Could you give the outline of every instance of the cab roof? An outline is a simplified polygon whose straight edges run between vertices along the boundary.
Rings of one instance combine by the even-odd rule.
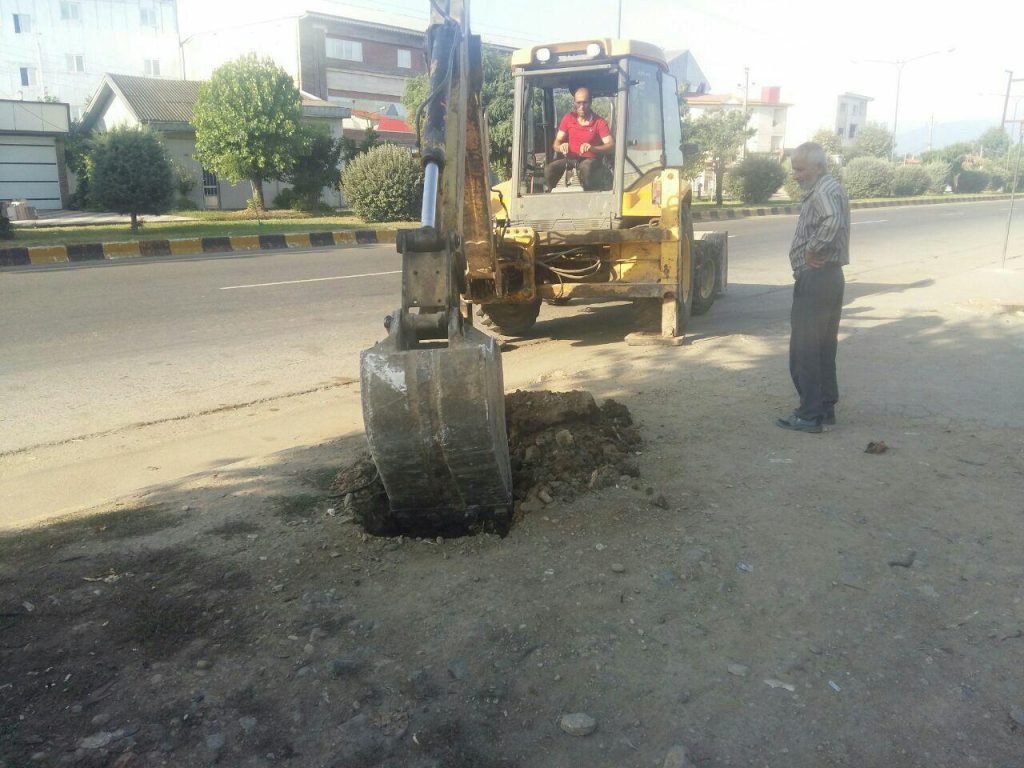
[[[556,69],[560,65],[576,64],[611,58],[631,57],[644,59],[658,64],[663,70],[668,70],[664,53],[660,47],[646,42],[628,39],[595,38],[585,40],[536,45],[514,51],[511,56],[511,65],[513,69]],[[548,48],[552,55],[548,61],[542,62],[536,57],[537,51]],[[586,51],[591,44],[597,44],[602,52],[596,56],[587,56]]]

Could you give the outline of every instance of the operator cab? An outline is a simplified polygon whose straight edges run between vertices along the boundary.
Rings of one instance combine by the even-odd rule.
[[[675,77],[668,73],[660,48],[634,41],[600,40],[532,47],[514,52],[512,62],[515,86],[515,111],[511,221],[541,229],[580,230],[616,228],[623,226],[623,193],[652,182],[651,174],[664,168],[682,166],[681,134]],[[583,189],[578,171],[570,167],[550,191],[545,180],[544,166],[561,157],[552,146],[562,118],[573,110],[573,93],[583,86],[591,93],[591,110],[607,122],[616,150],[599,155],[603,168],[588,192]]]

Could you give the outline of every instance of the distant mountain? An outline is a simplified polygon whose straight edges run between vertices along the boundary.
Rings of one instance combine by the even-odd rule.
[[[978,138],[988,129],[997,125],[998,121],[979,119],[939,123],[935,123],[932,132],[931,149],[938,149],[951,144],[964,141],[972,141]],[[928,149],[929,143],[929,126],[917,126],[898,133],[897,149],[899,154],[917,154]]]

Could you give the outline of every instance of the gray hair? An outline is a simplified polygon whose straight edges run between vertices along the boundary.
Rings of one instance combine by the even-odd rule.
[[[827,169],[827,159],[822,146],[814,142],[807,142],[798,146],[794,151],[792,157],[804,159],[807,163],[820,167],[823,171]]]

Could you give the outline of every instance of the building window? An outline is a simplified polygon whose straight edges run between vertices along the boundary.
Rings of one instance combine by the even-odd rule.
[[[27,34],[32,31],[31,18],[28,14],[13,14],[13,22],[15,34]]]
[[[412,66],[411,61],[411,51],[404,49],[397,49],[397,66],[400,68],[411,69]]]
[[[216,174],[204,169],[203,172],[203,194],[207,197],[216,197],[219,193],[218,179]]]
[[[157,27],[157,13],[155,7],[145,6],[140,6],[140,24],[145,27]]]
[[[144,75],[151,77],[159,77],[161,73],[160,70],[160,61],[153,59],[146,59],[144,62]]]
[[[37,70],[33,67],[20,67],[20,81],[22,86],[33,86],[37,84]]]
[[[326,56],[330,58],[359,62],[363,61],[362,43],[360,42],[328,38],[326,41]]]
[[[60,18],[64,21],[81,21],[81,7],[80,3],[63,0],[60,3]]]
[[[85,71],[84,66],[84,56],[77,54],[66,54],[66,68],[68,72],[80,73]]]

